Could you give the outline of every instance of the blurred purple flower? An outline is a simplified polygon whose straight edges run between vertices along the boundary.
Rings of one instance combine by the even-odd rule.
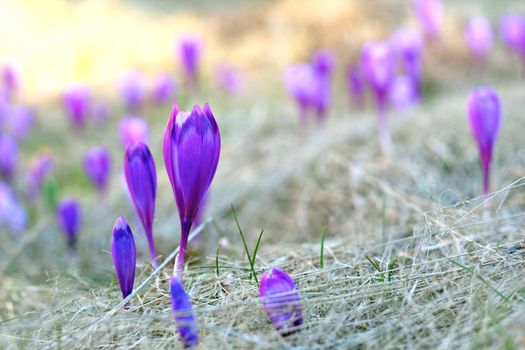
[[[194,35],[190,34],[186,34],[178,38],[177,47],[179,59],[181,65],[188,84],[193,87],[197,86],[198,82],[198,74],[200,59],[202,51],[202,42],[200,38]]]
[[[6,95],[10,101],[11,101],[18,92],[20,88],[20,80],[19,73],[13,65],[9,64],[5,64],[1,70],[1,74],[2,80]]]
[[[500,32],[501,38],[504,43],[508,49],[517,53],[525,60],[525,16],[518,14],[508,14],[503,16],[500,22]]]
[[[271,271],[264,273],[260,281],[259,294],[263,305],[273,325],[282,336],[287,336],[299,331],[303,322],[302,315],[302,309],[298,292],[294,282],[286,272],[274,266]]]
[[[329,51],[325,50],[318,50],[314,55],[312,60],[312,64],[313,68],[318,75],[325,76],[329,77],[332,74],[335,63],[335,59],[333,54]]]
[[[365,97],[364,92],[363,79],[361,71],[359,67],[355,65],[350,65],[347,72],[347,84],[350,95],[352,102],[355,106],[359,107],[363,106]]]
[[[87,86],[80,84],[75,84],[70,86],[62,93],[62,102],[72,124],[77,130],[81,130],[85,127],[86,121],[89,115],[91,107],[91,101],[92,99],[90,90]]]
[[[124,147],[131,143],[140,143],[138,142],[148,143],[149,135],[148,137],[149,132],[148,125],[145,119],[139,117],[127,116],[122,119],[119,125],[119,134],[121,142]]]
[[[119,216],[116,221],[113,228],[111,245],[113,262],[117,278],[119,283],[123,298],[125,298],[132,293],[133,289],[135,275],[136,261],[136,248],[132,232],[126,220],[123,216]],[[129,304],[124,307],[127,308]]]
[[[412,106],[416,103],[418,99],[418,95],[416,86],[413,80],[409,77],[405,75],[400,75],[395,78],[394,82],[390,91],[390,101],[392,105],[396,110],[401,111],[405,110]]]
[[[316,83],[317,91],[315,95],[314,103],[316,114],[319,120],[324,120],[331,100],[331,77],[335,62],[334,56],[331,52],[324,50],[319,50],[314,56],[311,63],[316,76],[317,84]]]
[[[413,3],[416,16],[423,30],[425,37],[429,40],[433,40],[438,39],[441,33],[441,29],[443,20],[443,5],[441,0],[413,0]]]
[[[416,87],[417,96],[420,95],[422,76],[422,61],[423,41],[419,32],[411,28],[402,28],[395,32],[392,37],[392,44],[396,54],[397,58],[401,63],[403,70],[413,81]]]
[[[196,346],[198,342],[198,331],[193,310],[191,301],[182,284],[179,278],[173,277],[170,281],[170,292],[173,312],[175,313],[175,320],[179,336],[181,340],[186,348]]]
[[[19,156],[19,148],[17,144],[15,139],[11,136],[7,134],[0,134],[0,174],[5,180],[10,181],[13,177],[16,171],[17,164]]]
[[[468,116],[472,133],[478,145],[481,159],[483,174],[483,191],[485,195],[490,192],[490,167],[492,156],[493,147],[499,131],[501,119],[499,98],[495,91],[489,87],[481,87],[473,90],[470,95],[468,101]]]
[[[172,103],[175,98],[177,90],[177,86],[175,80],[168,74],[163,74],[158,76],[154,83],[153,87],[152,96],[154,102],[158,104]]]
[[[13,231],[19,231],[23,230],[26,226],[27,222],[27,213],[25,209],[19,202],[16,198],[15,195],[9,186],[3,182],[0,181],[0,225],[6,225],[10,227]]]
[[[111,158],[109,153],[107,149],[102,147],[94,147],[89,149],[84,158],[84,169],[87,175],[99,191],[100,192],[105,192],[108,182],[110,176],[111,168]]]
[[[153,223],[155,208],[155,202],[157,186],[157,180],[154,160],[149,149],[145,143],[134,143],[127,146],[124,159],[124,171],[130,195],[131,195],[135,208],[140,218],[146,234],[152,261],[155,268],[158,266],[153,236]]]
[[[110,110],[109,106],[105,102],[99,101],[93,104],[92,112],[93,118],[93,119],[98,125],[102,125],[106,124],[110,117]]]
[[[69,198],[61,201],[58,206],[57,211],[57,219],[59,226],[62,230],[66,236],[68,247],[71,249],[76,249],[77,237],[80,229],[81,221],[81,214],[79,205],[76,200]]]
[[[289,94],[290,94],[298,106],[299,110],[300,124],[305,125],[308,116],[308,112],[316,98],[318,81],[313,67],[309,64],[297,64],[289,67],[285,70],[284,77],[285,84]]]
[[[482,61],[485,60],[492,46],[492,30],[490,22],[486,18],[482,17],[475,17],[470,19],[466,26],[465,33],[465,38],[468,45],[472,53],[477,59]]]
[[[127,71],[121,75],[119,82],[119,91],[122,98],[128,110],[135,112],[140,111],[143,105],[146,93],[145,89],[145,85],[144,76],[140,72],[136,71]]]
[[[241,91],[244,85],[244,79],[240,72],[236,71],[234,68],[227,64],[222,63],[217,66],[215,72],[215,76],[216,82],[218,87],[227,93],[231,95],[235,95]]]
[[[183,267],[188,237],[195,217],[203,199],[206,195],[216,172],[220,153],[220,135],[218,126],[208,104],[202,108],[196,105],[191,112],[179,112],[178,106],[174,104],[164,135],[163,153],[165,166],[175,195],[181,223],[181,237],[179,253],[175,263],[175,276],[180,278]]]
[[[34,110],[28,107],[22,106],[16,106],[11,109],[9,116],[9,130],[11,134],[20,140],[26,139],[28,137],[35,120],[35,114]]]
[[[36,199],[39,195],[41,190],[42,184],[52,171],[53,167],[53,160],[50,154],[44,152],[38,155],[31,163],[28,170],[27,175],[27,194],[30,200]]]

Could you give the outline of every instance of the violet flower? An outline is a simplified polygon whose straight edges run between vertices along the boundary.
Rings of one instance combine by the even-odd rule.
[[[501,119],[500,110],[500,103],[499,98],[495,91],[489,87],[482,87],[472,91],[468,100],[468,117],[473,135],[478,145],[481,160],[483,175],[483,190],[484,194],[488,194],[490,190],[490,166],[492,158],[493,147],[499,131]]]
[[[465,39],[470,50],[475,57],[480,61],[484,61],[486,58],[492,46],[492,30],[490,22],[486,18],[482,17],[475,17],[470,19],[466,26],[465,33]]]
[[[107,149],[102,147],[92,147],[86,154],[84,158],[84,169],[87,175],[95,186],[101,193],[106,191],[107,186],[110,175],[111,167],[111,158]]]
[[[390,103],[395,109],[399,111],[403,111],[414,105],[418,99],[418,95],[416,86],[413,80],[409,77],[405,75],[401,75],[396,77],[392,85],[390,92]]]
[[[188,237],[197,212],[213,180],[218,164],[220,152],[220,135],[218,126],[208,104],[202,108],[196,105],[190,112],[179,112],[178,106],[174,105],[171,115],[168,121],[164,135],[163,153],[165,166],[175,195],[181,224],[181,237],[179,253],[175,262],[174,272],[176,277],[180,278],[183,269]]]
[[[357,107],[361,107],[364,105],[365,97],[364,92],[363,79],[360,68],[355,65],[350,65],[347,72],[347,84],[351,99],[352,103]]]
[[[170,281],[170,292],[173,312],[175,313],[175,320],[177,329],[179,336],[185,347],[189,348],[198,344],[198,331],[193,310],[191,301],[182,284],[179,278],[173,277]]]
[[[61,201],[58,206],[57,211],[57,219],[59,226],[62,230],[66,236],[68,247],[72,250],[76,249],[77,237],[80,229],[81,223],[81,216],[80,207],[77,201],[73,199],[69,198]]]
[[[149,135],[149,129],[146,120],[140,117],[127,116],[122,119],[119,125],[119,136],[122,144],[125,148],[128,144],[135,143],[140,143],[138,142],[148,143]]]
[[[317,81],[315,85],[317,89],[314,100],[314,105],[317,117],[321,121],[325,119],[327,111],[331,98],[331,77],[335,61],[332,53],[324,50],[320,50],[315,54],[311,64],[315,73],[316,79]]]
[[[394,55],[390,43],[386,42],[369,42],[363,47],[361,59],[361,64],[362,70],[365,80],[371,88],[374,94],[378,113],[378,127],[380,143],[384,153],[389,151],[391,143],[390,134],[386,117],[386,109],[391,86],[395,76],[395,64]]]
[[[517,14],[508,14],[503,16],[500,22],[500,32],[501,38],[507,48],[519,54],[525,62],[525,16]]]
[[[20,106],[16,106],[11,109],[9,119],[9,127],[10,133],[18,139],[23,140],[27,138],[34,123],[35,119],[35,114],[34,110],[28,107]]]
[[[271,271],[264,273],[260,281],[259,294],[263,305],[273,325],[282,336],[287,336],[299,331],[303,322],[302,315],[302,309],[298,292],[294,282],[286,272],[274,266]]]
[[[194,35],[188,34],[181,36],[178,40],[177,47],[179,58],[180,63],[182,67],[188,86],[194,88],[198,85],[198,73],[199,66],[202,50],[202,42],[199,37]]]
[[[310,64],[297,64],[289,67],[285,70],[284,77],[284,82],[289,94],[295,101],[299,109],[299,119],[302,126],[305,126],[308,116],[308,112],[316,98],[318,81],[313,68]]]
[[[5,64],[1,70],[1,76],[4,88],[7,96],[10,101],[12,101],[14,97],[18,92],[20,88],[20,82],[19,73],[14,66],[9,64]]]
[[[230,95],[235,95],[239,93],[242,89],[244,85],[244,81],[243,77],[240,72],[236,71],[233,67],[227,64],[221,64],[216,67],[215,73],[215,77],[216,81],[218,87],[225,92]]]
[[[154,83],[153,87],[152,96],[153,101],[158,104],[164,104],[170,102],[172,102],[175,98],[177,90],[177,86],[175,80],[168,74],[163,74],[158,76]]]
[[[49,154],[45,153],[40,153],[31,163],[28,170],[27,175],[27,194],[30,200],[36,199],[39,195],[41,190],[42,184],[52,171],[53,167],[53,159]]]
[[[19,148],[17,144],[15,139],[11,136],[7,134],[0,135],[0,175],[7,181],[11,181],[16,171],[17,164],[19,156]]]
[[[87,86],[80,84],[75,84],[70,86],[63,92],[62,99],[63,105],[67,113],[74,128],[81,131],[85,126],[88,117],[90,112],[92,99],[90,90]]]
[[[397,58],[401,63],[404,73],[411,79],[412,79],[416,87],[417,95],[419,97],[421,93],[422,71],[422,61],[423,41],[419,32],[411,28],[402,28],[395,32],[392,37],[392,44],[396,54]]]
[[[145,84],[143,75],[137,71],[129,71],[122,74],[119,81],[119,89],[120,95],[124,102],[126,107],[130,111],[135,112],[140,111],[143,105],[146,92],[145,89]]]
[[[426,39],[430,40],[430,41],[438,39],[440,35],[443,19],[443,5],[441,0],[413,0],[413,4],[416,16],[423,30]]]
[[[11,230],[16,231],[20,231],[26,228],[27,221],[27,213],[24,207],[17,199],[14,193],[10,187],[6,184],[0,180],[0,225],[7,225]]]
[[[132,293],[133,289],[135,275],[136,261],[136,248],[132,232],[126,220],[123,216],[119,216],[114,224],[111,243],[112,256],[115,270],[122,294],[123,300]],[[124,307],[127,308],[129,304]]]
[[[154,160],[149,149],[145,143],[134,143],[127,146],[124,159],[124,171],[128,188],[136,210],[144,228],[147,238],[152,261],[155,269],[158,265],[153,236],[153,223],[155,208],[155,203],[157,184],[156,170]]]

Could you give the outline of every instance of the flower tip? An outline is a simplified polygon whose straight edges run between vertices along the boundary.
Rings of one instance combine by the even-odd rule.
[[[184,343],[185,347],[192,347],[198,344],[198,330],[195,323],[195,317],[192,309],[192,305],[188,295],[185,290],[179,278],[173,277],[170,281],[170,292],[173,310],[175,314],[175,320],[178,332],[182,342]]]

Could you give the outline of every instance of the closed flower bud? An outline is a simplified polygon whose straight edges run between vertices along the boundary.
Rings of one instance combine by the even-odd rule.
[[[135,244],[132,232],[126,220],[122,215],[116,219],[113,229],[111,245],[113,262],[117,278],[119,283],[123,298],[126,298],[133,290],[136,262],[136,251]]]
[[[57,209],[57,219],[59,226],[66,235],[67,242],[70,249],[75,249],[78,235],[81,223],[81,214],[79,205],[76,200],[69,198],[70,199],[65,199],[60,202]]]
[[[111,166],[111,158],[109,154],[108,150],[102,147],[94,147],[89,150],[86,154],[84,158],[84,169],[87,175],[92,182],[100,192],[105,192],[108,182],[110,176]]]
[[[195,317],[192,308],[192,304],[179,278],[173,277],[170,281],[170,292],[173,312],[175,313],[175,320],[178,333],[181,340],[186,347],[192,347],[198,344],[198,330],[196,324]]]

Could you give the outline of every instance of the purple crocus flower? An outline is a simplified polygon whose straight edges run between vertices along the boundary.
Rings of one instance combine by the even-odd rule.
[[[308,112],[316,98],[318,81],[313,67],[309,64],[297,64],[286,68],[284,75],[284,79],[286,87],[289,93],[295,101],[299,109],[299,116],[301,125],[305,125],[308,116]]]
[[[201,55],[202,49],[202,42],[199,37],[194,35],[188,34],[179,37],[177,46],[180,64],[181,64],[188,85],[192,87],[196,87],[198,83],[198,75],[199,63]]]
[[[27,187],[28,195],[29,199],[33,200],[39,196],[41,190],[42,184],[52,171],[53,167],[53,160],[50,154],[44,152],[37,156],[31,163],[28,170],[27,177]]]
[[[122,294],[124,299],[132,293],[134,283],[136,263],[136,248],[132,232],[126,220],[123,216],[119,216],[114,224],[111,243],[112,255],[115,270]],[[127,308],[129,304],[125,306]]]
[[[355,106],[359,107],[363,106],[364,102],[364,97],[365,99],[364,92],[363,79],[361,71],[358,66],[354,65],[350,65],[347,72],[347,84],[350,95],[352,102]]]
[[[365,80],[371,88],[375,97],[378,114],[378,128],[380,141],[383,151],[388,151],[391,143],[386,114],[387,101],[389,94],[395,75],[395,64],[394,55],[390,43],[386,42],[369,42],[363,47],[361,61],[361,66]]]
[[[507,48],[519,54],[525,62],[525,16],[517,14],[508,14],[503,16],[500,22],[500,32],[501,38]]]
[[[490,167],[492,156],[493,147],[498,134],[501,120],[500,109],[500,103],[499,98],[495,91],[489,87],[482,87],[472,91],[468,100],[468,116],[473,136],[477,142],[480,154],[483,173],[483,191],[485,195],[490,192]]]
[[[16,106],[11,109],[9,117],[9,127],[10,133],[18,139],[22,140],[27,138],[34,123],[35,119],[35,114],[34,110],[28,107],[22,106]]]
[[[77,237],[80,229],[81,221],[81,216],[80,207],[77,201],[73,199],[69,198],[61,201],[58,206],[57,211],[57,219],[59,226],[66,235],[68,247],[71,249],[76,249]]]
[[[486,18],[482,17],[475,17],[470,19],[466,26],[465,33],[465,38],[468,45],[472,53],[478,60],[483,61],[485,60],[492,46],[492,30],[490,22]]]
[[[67,113],[74,128],[81,131],[85,126],[88,117],[90,112],[92,99],[90,90],[87,86],[80,84],[75,84],[70,86],[63,92],[62,99],[63,105]]]
[[[198,331],[193,310],[191,301],[182,284],[179,278],[173,277],[170,281],[170,292],[173,312],[175,313],[175,320],[179,336],[185,347],[189,348],[198,344]]]
[[[1,176],[8,181],[12,180],[15,173],[18,160],[19,150],[18,146],[15,139],[11,135],[4,134],[0,136],[0,176]]]
[[[399,60],[406,75],[411,78],[416,86],[418,97],[420,94],[422,75],[422,61],[423,41],[419,32],[411,28],[401,28],[393,34],[391,42],[396,53],[397,59]]]
[[[17,93],[20,87],[20,81],[19,74],[17,70],[13,65],[9,64],[5,64],[1,70],[1,74],[3,85],[5,89],[6,94],[9,100],[12,100]]]
[[[413,80],[409,77],[405,75],[401,75],[396,77],[393,83],[392,87],[390,91],[390,102],[395,109],[399,111],[405,110],[412,106],[417,102],[418,96],[417,89],[415,84]]]
[[[154,83],[153,87],[152,96],[154,102],[158,104],[164,104],[173,101],[175,97],[177,90],[177,86],[175,80],[168,74],[163,74],[158,76]]]
[[[263,305],[272,323],[278,332],[283,336],[287,336],[298,331],[303,322],[302,315],[302,310],[298,292],[294,282],[286,272],[274,266],[271,271],[264,273],[260,281],[259,294]]]
[[[19,231],[23,230],[26,226],[27,222],[27,213],[25,209],[16,198],[14,193],[10,187],[6,184],[0,180],[0,225],[6,225],[10,228],[15,231]]]
[[[145,119],[139,117],[127,116],[122,119],[119,125],[119,135],[121,142],[124,147],[131,143],[138,143],[140,142],[147,143],[149,138],[148,136],[149,132],[148,125]]]
[[[188,237],[197,212],[213,180],[218,164],[220,152],[220,135],[218,126],[208,104],[202,108],[196,105],[191,112],[179,112],[178,106],[174,105],[171,115],[168,121],[164,135],[163,155],[166,168],[176,199],[181,225],[181,237],[179,253],[175,263],[175,276],[180,278],[182,272]]]
[[[86,154],[84,158],[84,169],[87,175],[95,186],[101,192],[105,192],[108,182],[111,169],[111,158],[107,149],[102,147],[92,147]]]
[[[413,0],[414,9],[418,20],[423,30],[425,37],[430,41],[438,39],[440,35],[443,18],[443,5],[441,0]]]
[[[140,218],[146,234],[154,268],[158,266],[153,236],[153,223],[155,208],[155,203],[157,184],[156,170],[154,160],[149,149],[145,143],[132,143],[127,146],[124,159],[124,171],[129,191],[138,215]]]
[[[140,111],[143,105],[146,92],[145,89],[145,84],[143,75],[137,71],[129,71],[122,74],[120,78],[119,85],[119,91],[122,98],[128,110],[135,112]]]
[[[331,89],[330,82],[335,60],[332,53],[324,50],[320,50],[315,54],[311,64],[315,73],[317,82],[316,86],[317,90],[315,95],[314,104],[316,114],[319,120],[324,120],[331,98]]]
[[[223,63],[217,66],[215,71],[215,75],[217,86],[228,94],[231,95],[235,95],[241,91],[244,84],[244,80],[242,75],[231,66]]]

